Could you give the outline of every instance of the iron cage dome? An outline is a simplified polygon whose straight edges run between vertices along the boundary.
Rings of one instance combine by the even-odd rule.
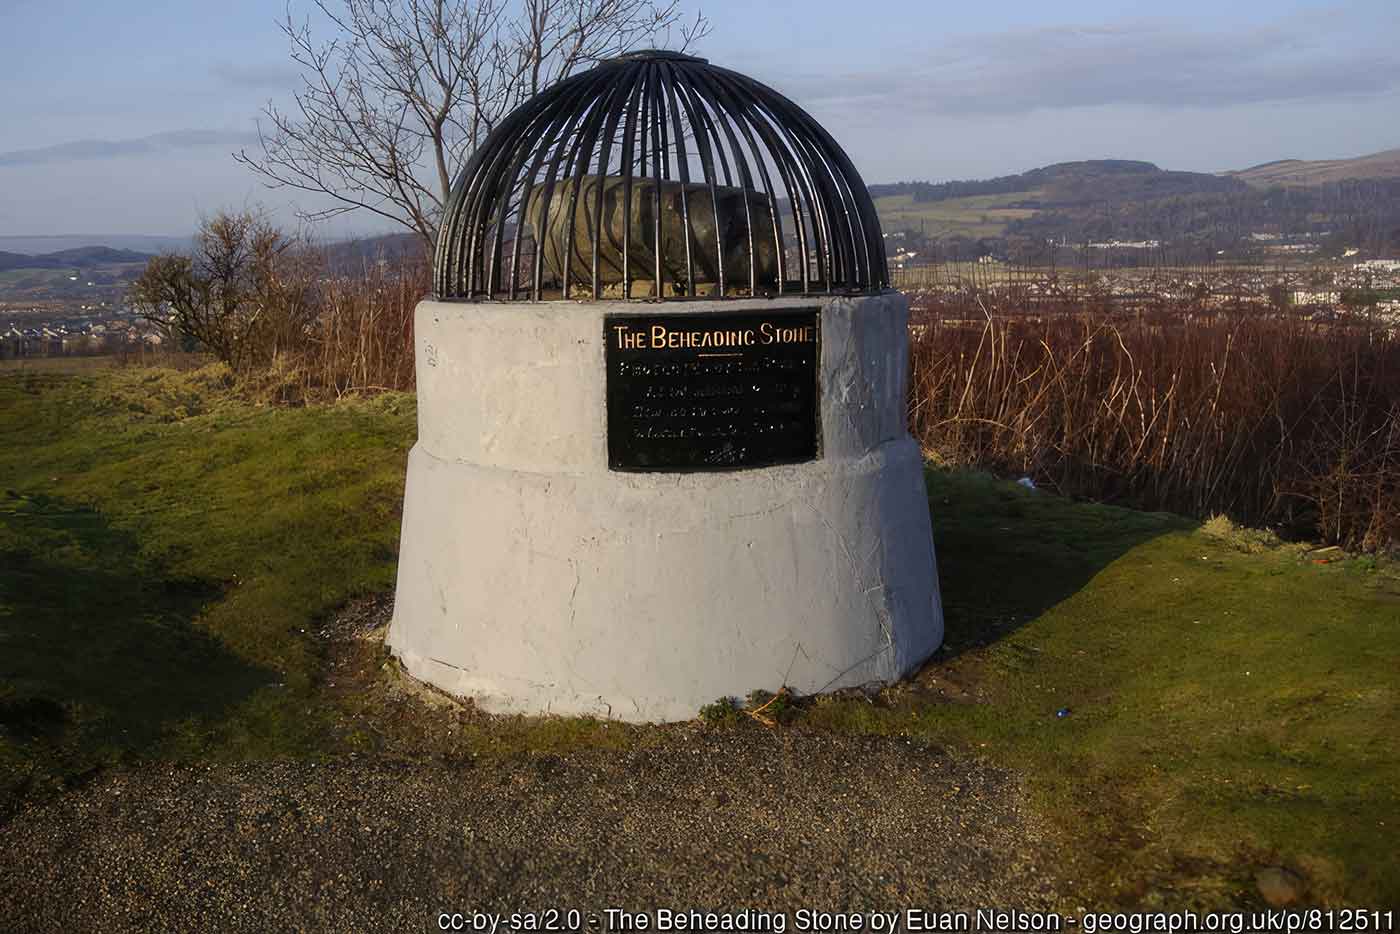
[[[507,115],[475,151],[455,184],[444,210],[436,251],[433,289],[442,300],[673,299],[876,293],[889,285],[879,220],[865,185],[843,150],[811,116],[778,92],[741,74],[680,53],[651,50],[611,59],[552,86]]]

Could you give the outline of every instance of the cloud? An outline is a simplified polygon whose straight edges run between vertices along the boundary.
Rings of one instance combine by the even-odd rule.
[[[253,132],[185,129],[125,140],[81,140],[45,147],[0,153],[0,168],[27,165],[37,165],[79,160],[98,160],[125,156],[153,154],[209,146],[241,146],[257,143],[257,134]]]
[[[223,61],[214,64],[211,68],[211,72],[214,76],[231,85],[242,88],[288,90],[300,86],[300,72],[288,63],[258,63],[248,64]]]
[[[1212,33],[1172,23],[1130,22],[1088,26],[1056,25],[966,37],[930,50],[915,67],[897,72],[869,71],[792,76],[781,80],[796,98],[827,109],[856,107],[925,115],[971,116],[1022,114],[1038,110],[1124,105],[1163,109],[1186,107],[1218,108],[1238,105],[1385,93],[1400,88],[1400,57],[1359,37],[1301,18],[1248,29]]]

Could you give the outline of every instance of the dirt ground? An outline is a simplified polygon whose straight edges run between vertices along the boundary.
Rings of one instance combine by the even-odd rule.
[[[603,750],[455,768],[352,759],[328,764],[281,762],[121,771],[37,808],[23,810],[0,829],[0,915],[9,931],[435,931],[439,912],[686,908],[796,910],[1013,907],[1049,908],[1053,884],[1045,865],[1054,855],[1024,804],[1013,775],[898,741],[748,730],[681,732],[657,746],[618,753]]]
[[[463,745],[442,756],[407,755],[427,747],[447,749],[470,713],[413,686],[377,675],[387,605],[368,603],[349,607],[318,634],[328,644],[326,690],[370,697],[356,723],[377,722],[392,739],[366,753],[311,760],[182,765],[155,763],[116,769],[57,797],[23,806],[0,826],[0,916],[6,931],[430,931],[442,913],[578,910],[591,930],[606,930],[606,908],[798,911],[1009,908],[1046,909],[1055,902],[1054,843],[1027,804],[1017,776],[981,762],[908,741],[760,727],[712,728],[695,723],[654,730],[630,746],[476,757]]]

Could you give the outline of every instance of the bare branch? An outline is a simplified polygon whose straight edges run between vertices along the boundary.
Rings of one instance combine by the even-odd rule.
[[[313,0],[332,28],[332,38],[318,41],[307,21],[296,21],[289,10],[279,26],[288,40],[290,57],[302,70],[302,83],[288,112],[269,103],[260,114],[258,151],[240,150],[234,158],[260,175],[268,187],[285,187],[331,198],[331,207],[303,212],[303,220],[320,220],[360,210],[394,221],[419,234],[431,246],[452,182],[471,153],[508,112],[544,87],[597,62],[643,46],[689,49],[709,32],[709,22],[699,13],[691,20],[674,0]]]

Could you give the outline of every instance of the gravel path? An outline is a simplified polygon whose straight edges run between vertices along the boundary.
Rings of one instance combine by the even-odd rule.
[[[348,759],[329,765],[290,762],[121,770],[40,806],[26,807],[0,828],[0,927],[7,931],[429,931],[442,911],[627,908],[818,910],[1049,908],[1054,884],[1046,868],[1052,849],[1011,774],[898,740],[758,729],[694,730],[668,732],[660,742],[627,752],[586,751],[564,757],[540,756],[459,769]]]

